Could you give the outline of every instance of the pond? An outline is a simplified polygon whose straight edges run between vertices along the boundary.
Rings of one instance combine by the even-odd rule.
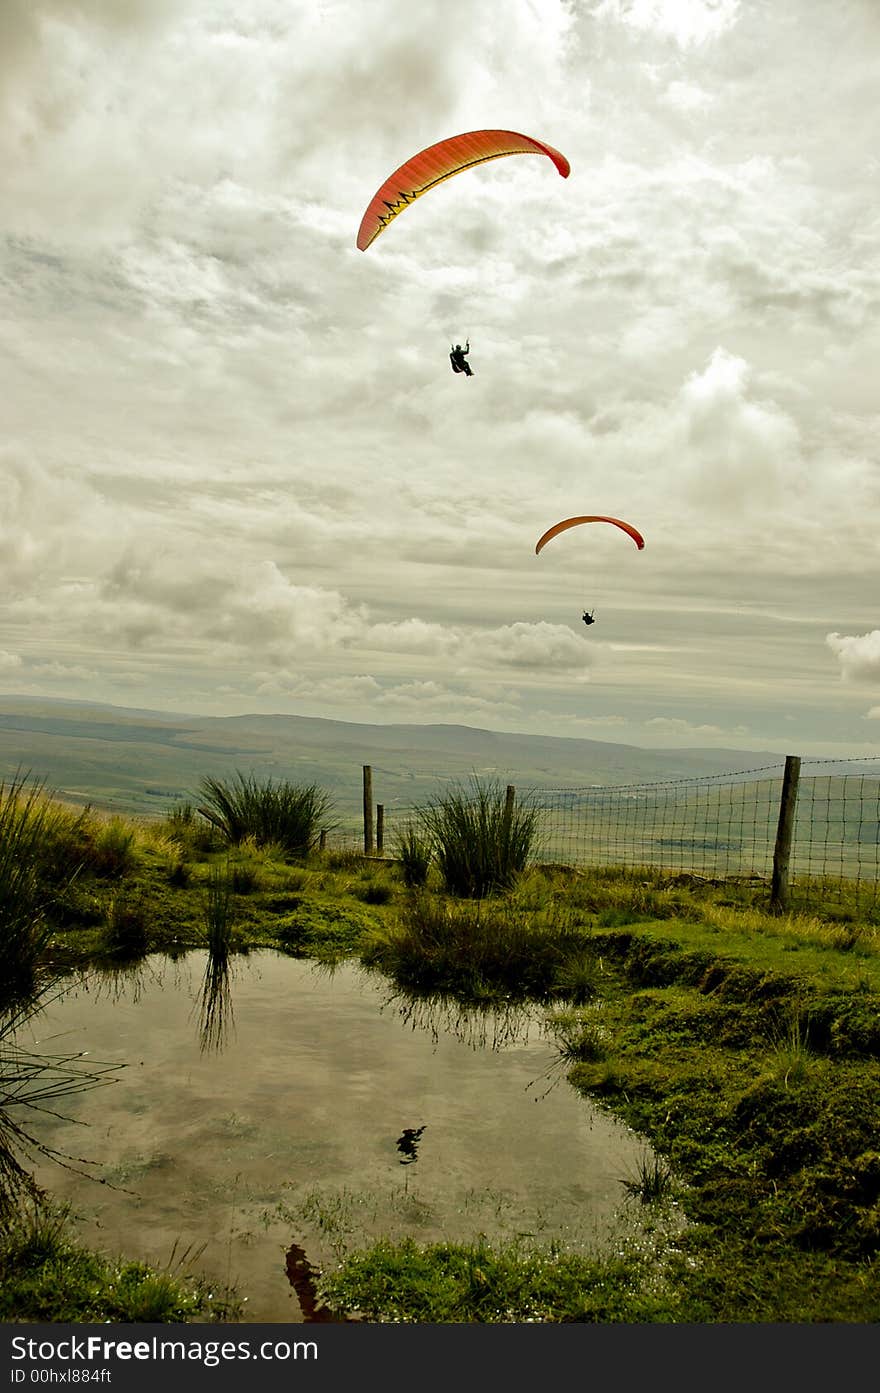
[[[124,1064],[115,1083],[63,1100],[68,1121],[48,1116],[27,1124],[39,1141],[86,1161],[105,1184],[50,1162],[41,1162],[35,1176],[55,1197],[72,1203],[83,1242],[172,1269],[181,1259],[245,1299],[245,1321],[299,1321],[302,1313],[286,1273],[285,1255],[295,1243],[319,1266],[383,1233],[426,1241],[510,1238],[519,1233],[584,1251],[610,1243],[624,1194],[620,1179],[631,1176],[648,1146],[628,1128],[587,1104],[564,1080],[539,1010],[484,1016],[394,997],[388,982],[347,961],[333,970],[269,951],[234,959],[227,1013],[199,1021],[207,954],[194,952],[176,960],[152,956],[135,970],[89,977],[68,989],[32,1023],[32,1047],[48,1053],[87,1051],[86,1060]]]

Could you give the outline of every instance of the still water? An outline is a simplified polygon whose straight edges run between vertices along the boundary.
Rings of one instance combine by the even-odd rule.
[[[295,1242],[321,1265],[383,1233],[426,1241],[528,1235],[582,1250],[608,1244],[624,1193],[620,1178],[630,1176],[647,1146],[633,1132],[581,1099],[553,1067],[557,1054],[536,1010],[486,1018],[394,997],[386,981],[347,961],[332,972],[313,963],[268,952],[234,960],[229,997],[217,1002],[210,1022],[199,1009],[207,955],[194,952],[181,959],[150,958],[138,969],[73,985],[33,1023],[33,1047],[49,1053],[87,1051],[86,1060],[123,1064],[116,1082],[63,1101],[69,1122],[49,1117],[27,1123],[42,1142],[89,1162],[102,1183],[45,1161],[35,1176],[55,1197],[72,1202],[82,1239],[111,1252],[171,1267],[187,1249],[192,1270],[209,1274],[220,1292],[234,1284],[249,1321],[300,1321],[300,1307],[286,1275],[285,1254]]]

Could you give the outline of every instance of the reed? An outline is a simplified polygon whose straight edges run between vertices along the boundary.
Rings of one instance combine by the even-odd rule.
[[[646,1154],[642,1156],[636,1164],[635,1175],[620,1180],[627,1193],[639,1199],[642,1204],[657,1204],[669,1198],[674,1187],[674,1177],[667,1165],[656,1156],[651,1157]]]
[[[29,1131],[25,1120],[39,1112],[49,1111],[56,1115],[62,1100],[91,1088],[112,1082],[121,1065],[91,1061],[84,1065],[82,1054],[43,1054],[23,1047],[20,1043],[21,1033],[49,1002],[49,987],[45,985],[26,1000],[6,1010],[0,1017],[0,1232],[16,1223],[23,1201],[39,1202],[44,1195],[25,1164],[39,1155],[75,1169],[84,1164],[41,1142]]]
[[[227,845],[236,846],[249,839],[259,848],[274,846],[282,849],[285,855],[306,855],[318,845],[321,831],[327,829],[331,806],[330,796],[314,784],[301,786],[282,781],[262,783],[237,771],[235,778],[227,781],[211,777],[204,778],[201,783],[199,812],[219,833]]]
[[[52,936],[46,917],[47,895],[39,874],[50,806],[43,798],[41,784],[28,785],[27,778],[16,776],[10,783],[0,785],[0,1010],[25,997],[35,988],[38,962]]]
[[[423,887],[426,883],[433,854],[431,842],[416,825],[409,823],[397,835],[394,845],[394,853],[400,862],[404,884],[409,888]]]
[[[481,781],[474,776],[470,786],[454,786],[441,798],[419,810],[418,814],[428,841],[432,845],[445,887],[449,893],[462,897],[481,898],[494,892],[511,888],[526,866],[536,843],[538,831],[538,810],[530,806],[512,804],[498,781]]]

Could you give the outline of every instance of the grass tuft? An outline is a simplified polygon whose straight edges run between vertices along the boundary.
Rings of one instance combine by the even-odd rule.
[[[414,893],[402,908],[399,919],[374,930],[367,938],[361,953],[364,961],[389,973],[400,985],[420,991],[428,990],[460,995],[465,1000],[549,998],[553,993],[564,965],[585,948],[583,931],[573,927],[565,914],[554,910],[540,920],[521,914],[513,903],[503,900],[455,901],[423,891]]]
[[[260,783],[257,779],[238,772],[232,781],[206,776],[200,786],[200,813],[217,831],[228,846],[237,846],[250,839],[259,848],[270,846],[282,848],[286,855],[306,855],[318,845],[321,831],[327,829],[331,803],[330,796],[315,785],[298,786],[285,781]]]
[[[787,1090],[791,1083],[802,1083],[807,1080],[817,1056],[811,1048],[809,1040],[809,1028],[802,1023],[800,1013],[795,1012],[781,1029],[774,1032],[769,1059],[771,1073]]]
[[[428,841],[433,848],[445,888],[453,895],[470,898],[482,898],[497,891],[510,889],[525,869],[537,839],[539,811],[532,807],[509,803],[502,787],[497,781],[482,782],[474,776],[470,786],[454,786],[441,798],[421,809],[418,814]]]
[[[26,996],[35,986],[38,961],[51,936],[45,913],[47,893],[39,874],[44,842],[50,815],[39,784],[28,786],[26,777],[17,777],[8,784],[0,784],[0,1008]]]
[[[400,862],[404,884],[409,888],[420,888],[426,884],[433,854],[430,840],[416,825],[408,824],[396,837],[394,851]]]
[[[143,897],[121,889],[107,900],[104,911],[104,948],[112,955],[131,962],[145,956],[149,948],[148,925],[148,914]]]
[[[639,1199],[644,1205],[661,1203],[670,1197],[675,1183],[673,1175],[668,1167],[660,1158],[645,1155],[637,1161],[635,1177],[622,1178],[620,1182],[628,1194]]]

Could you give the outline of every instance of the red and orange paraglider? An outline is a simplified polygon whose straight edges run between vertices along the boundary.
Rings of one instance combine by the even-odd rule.
[[[635,543],[638,549],[643,549],[645,544],[642,535],[630,524],[622,520],[607,516],[595,515],[587,515],[569,518],[559,522],[546,531],[537,542],[535,549],[537,555],[546,544],[562,532],[579,525],[594,522],[602,522],[612,524],[621,529],[629,535]]]
[[[357,247],[364,252],[393,218],[417,198],[441,182],[467,169],[507,155],[522,154],[541,154],[550,158],[561,176],[567,178],[570,172],[569,161],[554,147],[517,132],[490,129],[469,132],[448,138],[426,148],[406,161],[383,183],[370,202],[362,218],[357,239]]]

